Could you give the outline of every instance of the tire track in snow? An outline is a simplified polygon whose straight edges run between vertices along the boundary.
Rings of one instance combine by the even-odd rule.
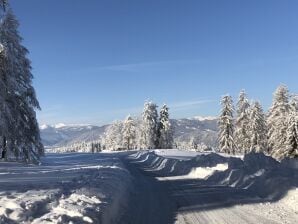
[[[132,190],[129,202],[127,207],[119,223],[132,224],[170,224],[174,222],[175,212],[175,206],[168,193],[168,189],[161,183],[156,180],[153,176],[147,175],[140,169],[134,164],[124,158],[124,163],[131,174],[134,177]]]

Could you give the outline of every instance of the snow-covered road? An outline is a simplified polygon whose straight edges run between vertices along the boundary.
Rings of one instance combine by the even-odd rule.
[[[153,156],[149,154],[130,156],[126,163],[128,169],[134,177],[135,191],[130,201],[128,210],[123,218],[121,223],[136,224],[148,223],[163,224],[169,224],[173,223],[180,224],[228,224],[251,223],[272,224],[283,223],[292,224],[297,223],[298,217],[297,202],[298,204],[298,190],[293,185],[289,190],[282,187],[282,185],[278,191],[281,195],[273,199],[274,195],[266,195],[269,197],[261,197],[260,192],[253,190],[249,187],[237,187],[222,183],[219,185],[219,177],[211,181],[205,180],[183,175],[179,176],[171,175],[167,176],[162,170],[167,170],[167,164],[171,164],[178,165],[168,160],[172,155],[159,160],[157,156]],[[250,175],[251,179],[262,175],[261,171],[260,173],[255,173],[255,177]],[[183,157],[181,161],[185,161],[185,155],[180,155]],[[175,159],[179,159],[179,155],[174,155]],[[282,184],[287,177],[279,182]],[[232,179],[233,172],[229,178]],[[250,183],[254,184],[255,180]]]
[[[121,218],[119,223],[132,224],[152,224],[165,223],[165,224],[174,222],[174,213],[176,209],[170,196],[167,188],[160,182],[155,178],[147,173],[145,173],[134,164],[130,161],[126,160],[125,163],[126,167],[130,172],[133,177],[133,184],[132,191],[128,205],[126,210]]]
[[[43,159],[40,166],[0,162],[0,224],[32,223],[71,224],[99,223],[108,224],[217,224],[262,223],[274,224],[279,223],[294,224],[298,219],[298,179],[297,164],[280,164],[274,160],[263,155],[253,155],[247,156],[242,159],[214,154],[202,154],[160,150],[156,152],[143,151],[136,153],[109,153],[87,154],[82,153],[66,154],[49,154]]]

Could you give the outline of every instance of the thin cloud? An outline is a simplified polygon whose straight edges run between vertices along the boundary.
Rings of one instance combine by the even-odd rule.
[[[94,72],[105,71],[109,70],[110,71],[121,71],[136,72],[141,70],[146,69],[154,68],[166,65],[177,64],[181,65],[186,64],[192,64],[201,62],[201,60],[195,59],[181,59],[177,60],[162,61],[144,62],[138,63],[122,64],[105,66],[95,67],[86,68],[82,70],[79,70],[79,72]],[[78,72],[78,70],[75,71]]]

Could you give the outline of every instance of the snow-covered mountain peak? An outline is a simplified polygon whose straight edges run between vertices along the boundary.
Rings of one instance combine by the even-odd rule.
[[[40,130],[43,130],[49,128],[50,126],[46,124],[42,124],[44,125],[40,125]]]
[[[95,125],[85,124],[70,124],[60,123],[56,123],[58,124],[51,125],[45,124],[39,126],[40,130],[51,129],[51,128],[56,129],[63,129],[72,128],[70,129],[78,128],[83,129],[81,128],[88,129],[93,129],[91,128],[96,127]]]
[[[63,123],[59,123],[52,126],[57,129],[62,128],[67,126],[67,125]]]
[[[204,121],[212,121],[217,119],[217,117],[213,116],[195,116],[194,118],[195,120]]]

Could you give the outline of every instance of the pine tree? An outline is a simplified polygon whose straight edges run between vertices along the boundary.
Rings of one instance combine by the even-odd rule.
[[[0,82],[0,113],[1,115],[0,132],[2,140],[2,157],[8,158],[6,157],[13,155],[17,158],[21,158],[27,161],[36,161],[44,152],[43,146],[41,142],[38,124],[36,118],[35,109],[40,109],[32,83],[33,77],[31,71],[31,64],[27,57],[29,51],[21,45],[22,39],[18,32],[18,22],[10,9],[5,13],[0,25],[0,42],[3,46],[4,51],[1,55]],[[7,4],[4,0],[1,2]]]
[[[7,0],[0,0],[0,19],[1,19],[5,16],[8,6],[8,4]]]
[[[295,94],[291,96],[290,103],[290,108],[291,112],[295,112],[295,113],[297,112],[298,114],[298,95]]]
[[[91,143],[91,153],[94,153],[95,151],[95,144],[93,143]]]
[[[160,111],[160,114],[158,128],[158,144],[159,148],[164,149],[172,149],[173,147],[173,129],[170,121],[169,114],[169,107],[168,109],[167,105],[163,105],[163,106]]]
[[[105,133],[104,138],[105,146],[107,150],[118,150],[123,149],[123,122],[119,121],[116,121],[108,127]]]
[[[142,131],[141,140],[141,148],[146,149],[152,149],[157,148],[157,130],[158,120],[157,105],[151,102],[146,102],[144,106],[144,108],[142,116],[142,128],[141,133]]]
[[[0,50],[1,48],[0,57],[0,111],[0,132],[2,149],[1,158],[7,158],[7,138],[9,127],[9,122],[11,118],[12,120],[12,116],[8,116],[10,115],[10,109],[8,106],[7,98],[8,88],[7,89],[8,84],[7,81],[9,76],[7,71],[8,69],[8,65],[7,50],[5,45],[4,47],[5,41],[4,43],[5,39],[3,33],[5,26],[4,27],[4,22],[6,19],[6,1],[2,0],[0,2],[1,21],[0,28]]]
[[[222,108],[221,113],[219,119],[219,148],[221,152],[227,153],[231,154],[231,153],[235,154],[235,150],[236,148],[233,137],[234,133],[233,114],[234,109],[233,108],[233,102],[231,96],[227,95],[223,97],[221,101]]]
[[[268,118],[267,117],[268,131],[268,135],[269,141],[268,139],[270,153],[274,153],[277,150],[279,150],[286,146],[287,137],[287,129],[288,125],[287,120],[288,117],[290,112],[289,97],[289,92],[287,87],[283,85],[282,85],[277,88],[277,89],[274,94],[273,104],[272,105],[269,111]]]
[[[237,105],[237,117],[236,122],[235,139],[235,143],[240,154],[241,153],[246,153],[249,151],[250,145],[250,137],[248,131],[249,123],[250,123],[249,119],[250,105],[247,98],[246,94],[244,90],[243,89],[240,93]]]
[[[8,0],[0,0],[0,7],[4,10],[2,11],[6,11],[8,2],[6,1]]]
[[[100,142],[99,142],[97,143],[96,144],[96,152],[101,152],[102,151],[102,147]]]
[[[145,149],[147,148],[143,145],[145,145],[144,141],[145,142],[143,130],[143,123],[142,119],[143,119],[142,117],[139,117],[135,118],[136,137],[135,144],[136,144],[136,148],[141,149]]]
[[[289,115],[288,122],[288,124],[286,141],[285,146],[274,151],[273,154],[274,157],[280,160],[286,157],[294,158],[298,158],[298,114],[293,112]]]
[[[250,116],[249,134],[251,138],[250,141],[250,152],[264,152],[268,150],[267,130],[266,123],[265,115],[262,108],[261,104],[258,102],[254,102],[251,109]]]
[[[296,112],[292,112],[289,119],[289,123],[287,131],[287,144],[285,156],[292,158],[298,158],[298,113]],[[281,154],[280,156],[282,156]]]
[[[136,145],[136,129],[135,122],[130,115],[125,119],[123,126],[123,141],[124,148],[129,149],[127,150],[134,149]]]

